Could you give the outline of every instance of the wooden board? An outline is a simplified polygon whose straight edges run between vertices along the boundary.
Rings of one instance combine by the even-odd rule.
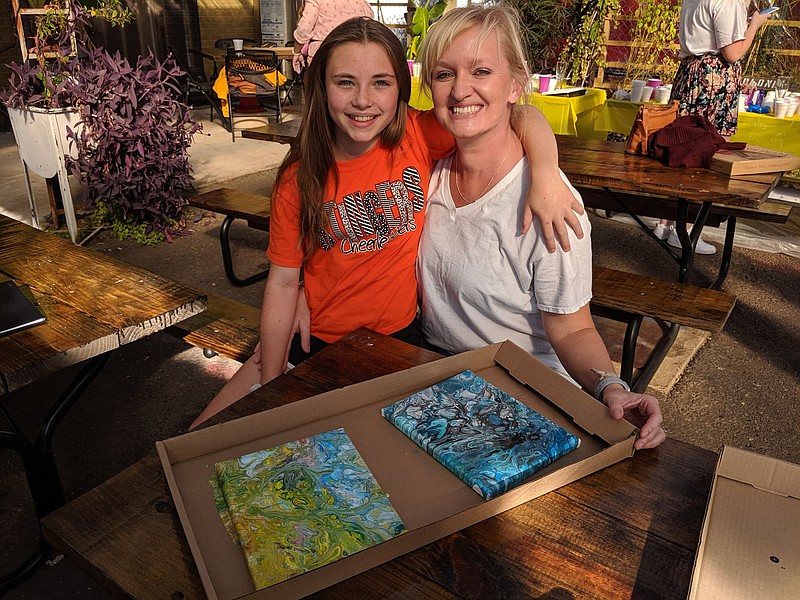
[[[800,156],[747,144],[746,148],[739,150],[720,150],[713,157],[709,169],[731,176],[738,176],[751,174],[772,173],[794,170],[800,168]]]

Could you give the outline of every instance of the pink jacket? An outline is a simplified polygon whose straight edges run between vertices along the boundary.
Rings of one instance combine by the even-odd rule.
[[[303,11],[293,35],[294,39],[301,44],[308,44],[308,51],[309,61],[315,54],[322,40],[337,26],[349,18],[360,16],[374,18],[373,11],[367,0],[305,0]]]

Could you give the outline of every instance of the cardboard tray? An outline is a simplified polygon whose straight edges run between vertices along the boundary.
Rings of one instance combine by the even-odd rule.
[[[771,173],[789,171],[800,168],[800,156],[755,146],[749,144],[742,150],[720,150],[712,157],[709,167],[712,170],[731,176],[736,176],[752,174]]]
[[[511,342],[507,341],[336,390],[280,407],[156,443],[172,496],[208,598],[294,598],[308,595],[490,517],[631,456],[637,429],[625,420],[613,421],[605,406],[547,368]],[[320,568],[256,592],[239,548],[231,542],[214,506],[208,481],[217,462],[340,427],[344,427],[408,529],[407,533]],[[464,370],[470,369],[581,438],[580,447],[533,476],[529,481],[487,502],[381,416],[380,408]]]
[[[723,447],[715,472],[694,567],[689,600],[730,600],[760,598],[796,600],[800,594],[800,466],[732,447]]]

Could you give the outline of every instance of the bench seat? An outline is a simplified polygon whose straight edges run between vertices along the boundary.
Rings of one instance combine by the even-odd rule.
[[[593,314],[628,324],[623,347],[620,375],[637,391],[644,391],[672,345],[680,326],[687,326],[711,332],[720,332],[735,305],[735,297],[727,293],[596,266],[594,270],[593,293],[591,308]],[[252,355],[259,339],[260,309],[224,297],[209,294],[207,311],[171,326],[167,331],[193,345],[204,349],[209,356],[218,354],[243,363]],[[634,360],[639,330],[644,318],[653,319],[661,325],[663,335],[634,379]]]
[[[220,242],[226,276],[236,286],[243,287],[264,279],[268,274],[268,269],[243,279],[237,276],[234,269],[230,245],[229,232],[231,224],[237,219],[245,220],[250,227],[263,231],[269,231],[270,215],[270,197],[228,188],[218,188],[193,197],[189,199],[189,205],[201,209],[227,215],[220,227]]]
[[[218,354],[243,363],[253,354],[260,337],[260,309],[220,296],[208,294],[208,308],[203,312],[169,327],[166,331],[192,345],[202,348],[209,357]]]

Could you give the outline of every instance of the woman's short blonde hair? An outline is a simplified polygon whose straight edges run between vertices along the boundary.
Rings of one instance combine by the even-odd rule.
[[[527,66],[525,51],[521,40],[519,14],[514,8],[506,6],[493,6],[487,7],[473,6],[464,8],[458,8],[446,11],[440,20],[431,27],[423,43],[421,51],[421,83],[424,90],[429,91],[431,87],[433,69],[444,53],[458,36],[475,27],[480,27],[475,49],[476,53],[481,43],[492,31],[496,31],[501,50],[509,65],[514,78],[524,90],[530,79],[530,73]]]

